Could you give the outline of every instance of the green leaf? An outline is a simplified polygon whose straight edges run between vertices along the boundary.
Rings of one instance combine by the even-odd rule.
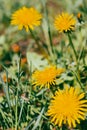
[[[47,59],[46,59],[41,55],[38,54],[34,52],[28,52],[27,55],[27,60],[30,67],[30,63],[32,66],[32,71],[36,69],[41,69],[46,66],[47,66],[48,62]]]
[[[36,122],[33,128],[31,129],[33,130],[37,130],[35,129],[39,126],[41,118],[44,112],[44,106],[39,116],[38,117]]]

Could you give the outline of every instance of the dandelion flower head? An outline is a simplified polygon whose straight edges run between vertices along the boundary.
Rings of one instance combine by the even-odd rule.
[[[67,126],[71,128],[76,127],[77,122],[79,125],[80,121],[81,120],[85,120],[85,116],[87,111],[87,100],[83,99],[85,95],[84,93],[80,93],[78,92],[78,88],[70,87],[71,88],[67,87],[65,89],[56,91],[55,96],[53,96],[53,100],[52,98],[51,103],[48,109],[48,113],[47,111],[48,116],[52,117],[51,118],[51,122],[55,123],[54,124],[59,126],[60,127],[63,125],[61,124],[66,124]]]
[[[12,16],[11,24],[14,25],[18,25],[19,30],[22,30],[23,26],[26,30],[27,32],[29,28],[33,30],[34,28],[34,26],[39,26],[41,22],[42,15],[34,8],[33,7],[29,8],[25,7],[23,7],[13,13]]]
[[[61,15],[56,16],[54,24],[56,28],[59,32],[66,32],[74,30],[76,22],[77,21],[73,18],[73,14],[69,15],[71,14],[66,13],[62,13]]]
[[[49,88],[51,84],[52,86],[52,84],[55,85],[57,76],[59,76],[63,71],[64,73],[64,69],[62,68],[57,69],[56,66],[50,66],[48,67],[47,67],[42,70],[36,70],[33,74],[32,76],[33,80],[33,84],[35,84],[35,86],[40,86],[40,88],[45,87]]]
[[[77,17],[78,19],[82,17],[82,14],[79,12],[77,15]]]

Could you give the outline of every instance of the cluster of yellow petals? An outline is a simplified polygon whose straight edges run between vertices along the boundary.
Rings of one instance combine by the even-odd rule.
[[[39,26],[41,22],[42,16],[36,9],[32,7],[28,8],[24,6],[24,7],[21,8],[13,13],[12,16],[11,24],[14,25],[18,25],[19,30],[22,30],[23,26],[26,30],[27,31],[29,30],[29,28],[33,30],[34,28],[34,26]],[[56,29],[60,31],[61,32],[65,32],[69,31],[74,30],[75,24],[76,24],[76,20],[73,18],[73,14],[69,15],[71,14],[65,13],[61,13],[63,14],[59,15],[55,18],[55,22],[54,22]]]
[[[67,126],[71,128],[76,127],[77,122],[78,124],[80,123],[80,119],[83,120],[85,120],[85,118],[87,111],[87,100],[83,99],[85,95],[83,92],[81,93],[80,94],[78,88],[70,87],[69,89],[68,85],[65,89],[56,91],[55,96],[53,96],[53,99],[52,99],[49,107],[48,110],[47,114],[51,117],[51,122],[55,123],[54,124],[59,126],[60,127],[63,125],[61,124],[66,124]]]
[[[45,87],[49,88],[50,86],[55,84],[56,82],[57,75],[58,77],[63,71],[64,73],[64,69],[62,68],[57,69],[56,66],[50,66],[48,67],[47,67],[42,70],[36,70],[33,74],[32,76],[33,80],[33,84],[36,86],[40,86],[40,88]]]
[[[56,16],[54,24],[55,24],[56,29],[60,32],[67,32],[73,30],[74,30],[76,22],[77,21],[73,18],[73,14],[69,15],[71,14],[66,13],[62,13],[61,15]]]
[[[26,30],[27,32],[29,28],[33,30],[34,28],[34,26],[39,26],[41,22],[42,15],[34,8],[33,7],[29,8],[25,7],[22,7],[22,8],[16,11],[12,14],[12,18],[11,23],[13,25],[18,25],[19,30],[22,30],[23,26]]]

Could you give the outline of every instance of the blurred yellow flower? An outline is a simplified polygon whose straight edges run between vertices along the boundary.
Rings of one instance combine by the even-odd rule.
[[[49,88],[51,84],[52,86],[52,84],[55,85],[57,76],[59,76],[63,71],[64,73],[64,69],[62,68],[57,69],[56,66],[51,66],[49,67],[44,68],[46,69],[41,70],[37,70],[34,72],[32,76],[33,80],[33,84],[36,86],[40,86],[40,88],[45,87]]]
[[[41,22],[42,15],[34,8],[33,7],[29,8],[25,7],[22,7],[22,8],[16,11],[12,14],[12,18],[11,23],[13,25],[18,25],[19,30],[22,30],[23,26],[26,30],[27,32],[29,28],[33,30],[34,28],[34,26],[39,26]]]
[[[54,24],[56,28],[59,32],[66,32],[74,30],[76,22],[77,21],[73,18],[73,14],[69,15],[71,14],[66,13],[62,13],[61,15],[56,16]]]
[[[51,117],[51,122],[55,123],[54,124],[59,126],[60,127],[63,125],[61,124],[66,124],[67,126],[71,128],[76,127],[76,123],[80,123],[80,119],[83,120],[85,120],[85,115],[87,111],[87,100],[83,99],[85,95],[84,93],[80,93],[79,89],[78,88],[70,87],[71,88],[67,87],[63,90],[58,89],[60,90],[56,91],[55,96],[53,96],[53,100],[52,98],[51,103],[48,109],[47,115]]]
[[[79,12],[77,15],[77,17],[78,19],[82,17],[82,14]]]

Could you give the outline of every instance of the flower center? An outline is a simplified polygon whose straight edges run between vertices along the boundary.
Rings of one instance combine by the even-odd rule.
[[[65,115],[72,114],[75,112],[78,107],[78,101],[74,98],[70,96],[66,95],[65,94],[64,99],[60,99],[60,102],[58,106],[59,111]],[[67,96],[68,96],[68,97],[67,98]]]

